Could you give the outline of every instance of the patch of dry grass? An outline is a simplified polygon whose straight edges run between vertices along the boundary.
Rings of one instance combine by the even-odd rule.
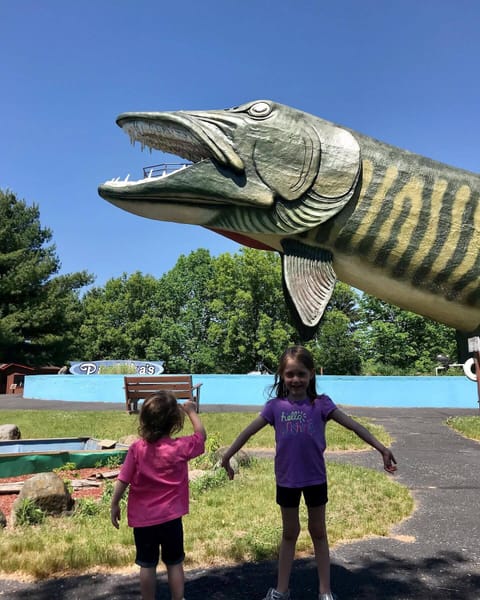
[[[446,424],[453,429],[465,437],[478,441],[480,441],[480,416],[456,416],[447,419]]]

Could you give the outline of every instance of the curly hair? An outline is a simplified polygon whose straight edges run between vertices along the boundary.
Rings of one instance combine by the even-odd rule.
[[[309,350],[302,346],[297,345],[287,348],[280,357],[278,368],[274,378],[274,382],[271,389],[271,396],[282,398],[286,397],[288,394],[288,390],[285,385],[283,375],[288,359],[294,359],[301,363],[304,367],[310,371],[315,371],[315,366],[313,357]],[[310,381],[307,390],[307,395],[312,401],[318,396],[316,388],[316,379],[314,375]]]
[[[138,432],[141,437],[148,442],[154,442],[162,437],[171,435],[180,431],[183,427],[185,414],[178,404],[176,397],[171,391],[159,391],[147,397],[143,403],[140,411]]]

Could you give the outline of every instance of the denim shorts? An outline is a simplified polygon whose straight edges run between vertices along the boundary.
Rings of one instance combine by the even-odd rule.
[[[160,547],[162,562],[166,565],[174,565],[183,562],[185,556],[184,549],[183,526],[181,517],[171,521],[156,525],[138,528],[134,528],[134,536],[136,548],[136,558],[135,563],[140,566],[147,568],[156,567],[160,558]]]
[[[304,497],[305,503],[307,507],[316,507],[326,505],[328,501],[328,496],[327,483],[326,483],[300,488],[290,488],[279,486],[276,487],[276,501],[281,507],[288,508],[295,508],[299,507],[302,491]]]

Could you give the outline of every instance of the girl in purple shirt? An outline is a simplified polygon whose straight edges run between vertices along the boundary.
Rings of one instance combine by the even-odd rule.
[[[382,445],[368,430],[343,412],[325,395],[318,395],[316,390],[314,360],[309,351],[300,345],[286,349],[281,358],[273,386],[275,397],[267,402],[260,414],[239,435],[224,455],[222,464],[231,480],[235,476],[229,460],[253,435],[268,424],[274,426],[276,443],[275,464],[275,474],[277,487],[276,500],[281,509],[283,530],[279,553],[277,587],[269,589],[264,600],[290,600],[289,582],[297,539],[300,532],[299,505],[302,492],[308,512],[308,528],[313,543],[319,579],[319,600],[334,600],[330,586],[330,563],[325,514],[325,509],[328,499],[324,452],[326,447],[325,428],[327,421],[331,419],[354,432],[362,439],[381,453],[385,470],[391,473],[396,470],[395,461],[391,450]]]
[[[184,555],[182,516],[189,512],[188,461],[204,452],[206,433],[193,402],[178,404],[174,393],[161,391],[147,398],[142,405],[139,417],[139,428],[140,438],[130,446],[116,482],[111,503],[111,522],[118,530],[120,517],[120,501],[126,489],[130,485],[127,509],[128,525],[133,527],[136,550],[136,562],[140,567],[140,587],[142,600],[154,600],[156,587],[156,568],[160,558],[165,563],[172,600],[184,600],[184,574],[183,567]],[[193,435],[176,438],[171,437],[182,429],[186,413],[194,429]]]

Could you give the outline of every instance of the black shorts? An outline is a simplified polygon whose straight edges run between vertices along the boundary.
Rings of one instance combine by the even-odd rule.
[[[183,562],[185,556],[184,549],[183,526],[181,517],[177,519],[157,525],[150,526],[146,527],[134,528],[134,536],[136,548],[136,558],[135,563],[140,566],[147,568],[156,567],[160,558],[160,546],[162,561],[166,565],[174,565]]]
[[[276,492],[276,501],[281,507],[288,508],[295,508],[299,507],[302,491],[304,497],[305,503],[307,507],[315,507],[327,505],[328,500],[327,487],[327,483],[326,483],[300,488],[292,488],[282,487],[277,485]]]

